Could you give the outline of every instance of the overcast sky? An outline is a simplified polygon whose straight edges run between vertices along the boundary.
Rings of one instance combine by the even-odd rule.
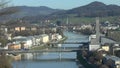
[[[51,8],[58,9],[70,9],[81,6],[86,5],[92,2],[97,1],[102,2],[108,5],[111,4],[119,5],[120,7],[120,0],[12,0],[12,2],[11,3],[15,6],[47,6]]]

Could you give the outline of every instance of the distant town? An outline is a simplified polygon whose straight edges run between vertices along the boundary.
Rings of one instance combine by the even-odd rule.
[[[59,52],[59,59],[61,62],[62,58],[60,57],[62,57],[61,53],[64,52],[75,52],[76,54],[74,61],[76,62],[79,68],[120,68],[120,17],[115,14],[120,14],[116,12],[118,11],[117,10],[112,12],[105,12],[100,10],[101,13],[93,12],[87,13],[86,9],[81,9],[87,14],[84,14],[82,10],[77,16],[76,13],[80,11],[78,9],[83,7],[79,7],[76,11],[74,10],[75,9],[66,11],[60,10],[54,10],[55,13],[51,14],[38,16],[37,18],[33,16],[27,16],[20,18],[13,18],[17,16],[15,15],[5,17],[3,11],[0,11],[1,12],[0,16],[4,16],[0,18],[0,63],[0,68],[6,68],[7,65],[9,66],[7,68],[12,68],[11,64],[8,62],[13,61],[18,61],[22,60],[22,57],[26,57],[27,56],[23,56],[29,54],[27,57],[29,59],[34,58],[38,55],[40,54],[37,53],[46,53],[54,52],[58,54]],[[94,2],[90,4],[85,6],[84,7],[84,8],[88,7],[93,9],[93,5],[95,9],[96,8],[97,8],[105,6],[108,8],[109,5],[106,5],[102,3],[98,2]],[[75,34],[77,34],[77,37],[82,35],[85,36],[86,41],[80,41],[80,39],[76,38],[72,38],[71,41],[65,41],[68,39],[72,36],[74,37]],[[5,11],[5,14],[12,14],[20,11],[16,10],[12,7],[11,9],[15,11],[8,10],[10,11],[9,13]],[[65,32],[69,33],[73,34],[69,36],[65,35]],[[6,19],[7,17],[11,18],[13,19],[6,20]],[[99,7],[95,7],[96,3]],[[72,44],[72,47],[70,47],[70,44]],[[79,45],[76,48],[75,45]],[[44,61],[43,59],[39,61]],[[74,60],[73,59],[69,59],[70,62],[70,60]],[[49,62],[52,59],[50,58]],[[117,6],[111,5],[115,7]],[[55,11],[59,11],[58,13]],[[66,46],[63,44],[67,44]],[[64,60],[68,60],[68,59],[64,59]],[[5,63],[6,65],[2,65]],[[13,59],[10,59],[8,58],[12,58]],[[89,9],[89,10],[93,11],[90,9]],[[1,58],[5,58],[3,59],[1,59]],[[4,19],[5,19],[5,20],[1,20]]]

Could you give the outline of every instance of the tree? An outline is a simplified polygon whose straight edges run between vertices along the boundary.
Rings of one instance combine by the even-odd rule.
[[[108,66],[104,64],[105,65],[102,65],[98,68],[110,68]]]
[[[90,57],[89,58],[89,62],[93,64],[94,64],[95,60],[96,59],[92,56]]]
[[[62,38],[64,36],[63,32],[61,28],[57,28],[57,29],[56,33],[60,33],[58,34],[62,35]]]
[[[7,0],[0,0],[0,8],[4,8],[8,6],[6,5],[10,2]]]
[[[85,57],[87,57],[88,54],[87,53],[84,49],[82,52],[82,56]]]
[[[106,63],[106,65],[110,67],[111,68],[113,63],[114,62],[110,59],[108,59]]]
[[[10,61],[8,61],[8,59],[5,55],[1,55],[0,58],[0,68],[12,68],[12,64],[11,66]]]
[[[56,24],[57,26],[61,26],[61,21],[57,21]]]
[[[91,29],[87,28],[86,29],[82,29],[80,32],[83,34],[87,35],[91,35],[93,33]]]
[[[96,56],[95,57],[96,60],[101,62],[103,58],[102,53],[103,52],[97,52]]]
[[[7,42],[8,42],[7,39],[6,39],[2,37],[0,37],[0,41],[1,45],[0,47],[2,47],[6,46]]]
[[[8,0],[0,0],[0,16],[7,15],[17,12],[19,11],[15,8],[12,8],[4,9],[9,6],[8,5],[10,1]],[[1,35],[0,36],[0,43],[2,43],[2,45],[0,46],[4,47],[6,45],[7,41],[5,37],[6,37],[4,31],[4,29],[2,33],[2,31],[0,31],[1,33],[0,34],[3,34]]]

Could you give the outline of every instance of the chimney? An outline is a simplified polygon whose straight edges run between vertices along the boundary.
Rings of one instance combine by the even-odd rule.
[[[100,44],[100,26],[99,21],[99,17],[96,17],[96,43],[99,44]]]

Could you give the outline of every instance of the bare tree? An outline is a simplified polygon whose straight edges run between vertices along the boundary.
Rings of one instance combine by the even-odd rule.
[[[9,60],[8,62],[8,58],[4,55],[1,55],[0,58],[0,68],[12,68],[12,66],[10,62]]]
[[[18,12],[18,9],[15,8],[10,6],[10,4],[9,6],[10,0],[0,0],[0,16],[5,15],[14,14],[12,13]],[[7,7],[11,7],[12,8],[7,8]],[[8,9],[5,9],[6,8]]]
[[[14,8],[4,9],[9,6],[10,5],[8,5],[10,1],[8,0],[0,0],[0,16],[5,15],[7,15],[17,12],[18,10]],[[0,68],[12,68],[12,66],[10,62],[9,60],[8,62],[8,57],[6,57],[6,55],[1,53],[0,56]],[[1,44],[5,46],[5,44],[7,40],[5,40],[5,37],[0,37],[0,43],[3,43]]]
[[[6,0],[0,0],[0,9],[2,9],[6,7],[7,7],[7,6],[10,1]]]

